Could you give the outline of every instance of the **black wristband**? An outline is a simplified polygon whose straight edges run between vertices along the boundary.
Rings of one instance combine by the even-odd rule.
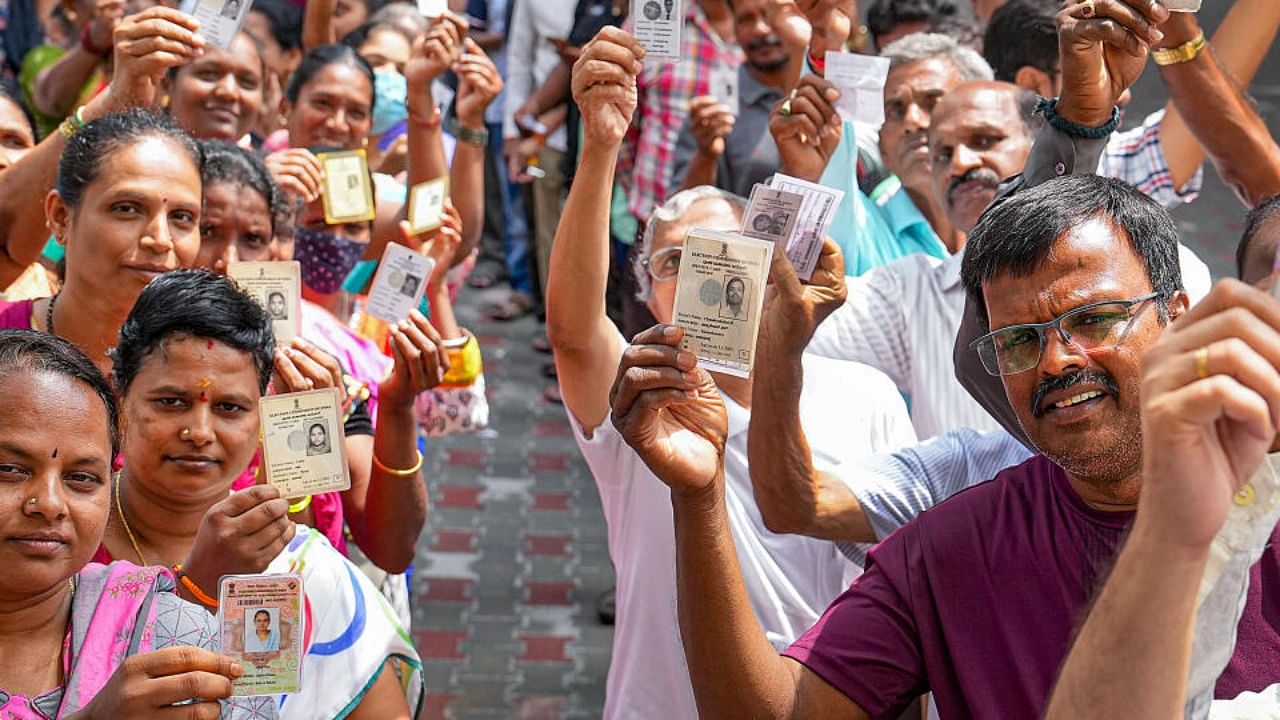
[[[1118,128],[1120,120],[1119,107],[1113,107],[1111,120],[1103,125],[1095,127],[1088,127],[1069,121],[1058,114],[1056,110],[1059,98],[1048,99],[1041,97],[1038,102],[1035,112],[1043,115],[1047,123],[1056,129],[1066,134],[1085,139],[1101,139],[1110,135]]]

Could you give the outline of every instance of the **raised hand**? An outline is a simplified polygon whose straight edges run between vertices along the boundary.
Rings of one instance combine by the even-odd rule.
[[[493,62],[471,38],[467,37],[463,40],[464,53],[451,69],[458,75],[459,83],[454,102],[455,113],[461,125],[474,129],[484,128],[484,111],[501,92],[504,84],[502,78]]]
[[[780,159],[780,169],[783,173],[815,182],[819,180],[839,142],[842,130],[842,122],[833,104],[839,97],[839,91],[832,83],[815,75],[807,75],[802,78],[798,87],[776,105],[769,118],[769,128],[778,148]]]
[[[427,34],[415,44],[412,55],[404,70],[411,97],[420,92],[428,92],[432,82],[452,67],[462,56],[464,48],[462,40],[467,35],[468,25],[464,19],[450,13],[446,13],[435,20]]]
[[[215,593],[220,577],[229,574],[250,574],[262,572],[295,535],[296,527],[288,517],[288,503],[275,485],[259,484],[234,493],[213,506],[207,511],[183,568],[187,575],[206,593]]]
[[[847,295],[843,257],[838,245],[828,237],[821,249],[818,262],[808,283],[801,282],[786,254],[775,250],[770,271],[770,281],[773,292],[767,294],[761,321],[759,345],[800,354],[809,343],[818,326],[846,301]]]
[[[445,280],[448,272],[460,259],[455,257],[462,242],[462,219],[451,199],[446,197],[441,226],[437,229],[416,235],[412,234],[407,221],[401,221],[400,228],[405,245],[424,253],[436,262],[427,284],[429,296],[432,289],[438,289]]]
[[[280,190],[287,196],[299,198],[308,203],[313,202],[321,196],[323,172],[317,157],[305,148],[292,148],[275,152],[267,156],[264,162]]]
[[[825,53],[830,50],[843,50],[849,38],[854,25],[854,18],[858,18],[858,9],[855,0],[796,0],[796,5],[812,27],[812,34],[809,51],[814,57],[825,58]]]
[[[572,95],[582,114],[582,125],[587,143],[619,146],[631,122],[638,100],[637,77],[643,68],[644,48],[633,36],[618,28],[609,26],[604,28],[584,47],[572,73]]]
[[[690,126],[699,150],[713,157],[720,157],[725,152],[725,139],[734,127],[735,119],[730,109],[709,96],[700,96],[692,99],[690,106]]]
[[[1150,46],[1164,36],[1157,26],[1169,18],[1169,13],[1157,0],[1085,0],[1068,2],[1057,16],[1061,60],[1062,88],[1057,112],[1067,120],[1089,127],[1101,126],[1109,121],[1121,96],[1137,79],[1145,66]]]
[[[727,436],[727,414],[720,394],[710,374],[698,366],[694,356],[677,348],[684,330],[673,326],[658,325],[637,335],[623,355],[610,396],[613,424],[627,443],[656,475],[676,493],[694,494],[712,489],[721,475],[724,449]]]
[[[87,706],[67,720],[106,720],[110,718],[134,718],[175,717],[216,719],[220,717],[219,699],[229,698],[233,690],[232,681],[244,673],[238,660],[194,646],[180,646],[132,655],[124,660],[105,685]],[[172,707],[176,702],[195,701],[180,708]]]
[[[116,108],[135,106],[148,107],[156,103],[158,86],[169,69],[183,65],[202,54],[206,41],[196,34],[200,24],[189,15],[164,6],[155,6],[135,15],[124,17],[114,29],[114,73],[108,91],[112,96]]]
[[[1138,517],[1150,531],[1154,526],[1168,542],[1200,549],[1206,548],[1225,521],[1235,495],[1255,471],[1274,442],[1280,418],[1280,305],[1267,293],[1230,279],[1217,284],[1208,296],[1171,325],[1144,358],[1141,390],[1144,470]]]
[[[410,314],[409,318],[389,328],[389,342],[394,360],[393,370],[379,386],[380,403],[411,405],[419,394],[442,383],[450,364],[443,339],[425,316],[415,309]]]
[[[336,357],[297,336],[290,345],[276,351],[272,384],[274,391],[281,394],[327,388],[344,387],[342,368]]]

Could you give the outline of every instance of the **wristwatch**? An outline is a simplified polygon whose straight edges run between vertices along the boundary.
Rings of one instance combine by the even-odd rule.
[[[454,135],[459,141],[482,148],[487,147],[489,139],[489,133],[487,128],[474,129],[463,126],[454,117],[450,119],[449,126],[450,133]]]
[[[1184,63],[1195,60],[1208,44],[1202,29],[1195,38],[1174,48],[1166,49],[1152,49],[1150,54],[1155,63],[1160,66],[1166,66]]]

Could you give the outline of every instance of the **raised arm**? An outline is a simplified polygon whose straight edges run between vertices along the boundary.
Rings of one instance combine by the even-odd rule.
[[[1176,188],[1189,179],[1208,154],[1226,184],[1250,207],[1280,191],[1280,148],[1244,93],[1280,28],[1280,4],[1264,0],[1237,0],[1206,49],[1189,61],[1160,66],[1160,74],[1170,93],[1169,107],[1177,112],[1168,112],[1161,128],[1161,140]],[[1194,40],[1200,31],[1193,13],[1174,13],[1161,28],[1166,34],[1159,47],[1175,48]]]
[[[124,19],[115,28],[113,46],[115,73],[109,87],[83,107],[80,117],[86,122],[132,107],[150,107],[155,101],[159,82],[169,68],[181,65],[195,58],[205,41],[195,34],[197,25],[190,16],[168,8],[155,7]],[[0,286],[7,286],[38,258],[49,236],[44,213],[44,199],[55,184],[58,162],[67,141],[62,132],[53,132],[0,176]]]
[[[605,420],[609,407],[608,395],[622,350],[619,334],[605,313],[605,296],[609,264],[609,230],[610,198],[618,152],[637,104],[636,80],[645,52],[636,39],[618,28],[606,27],[585,47],[573,71],[573,95],[582,113],[583,145],[577,173],[564,208],[553,245],[546,294],[548,337],[553,345],[561,390],[566,406],[588,434]]]
[[[749,429],[749,464],[753,489],[766,528],[776,533],[797,533],[834,541],[873,542],[877,539],[856,498],[836,475],[817,469],[800,420],[800,399],[804,381],[801,357],[818,325],[845,302],[844,260],[834,241],[827,240],[810,283],[802,286],[785,254],[775,254],[770,276],[775,290],[762,315],[752,389],[752,411]]]
[[[1144,470],[1138,513],[1126,544],[1063,667],[1046,715],[1052,720],[1083,717],[1102,719],[1167,718],[1183,716],[1198,594],[1213,540],[1232,512],[1233,498],[1263,461],[1280,426],[1280,306],[1266,293],[1228,279],[1173,324],[1145,357],[1141,390]]]
[[[640,334],[624,354],[611,395],[613,424],[658,479],[670,486],[675,530],[678,606],[682,639],[699,714],[707,718],[750,718],[761,720],[792,718],[868,718],[855,704],[801,664],[778,655],[767,639],[750,605],[742,577],[725,503],[723,455],[727,430],[726,408],[711,377],[689,354],[677,350],[683,330],[659,325]]]
[[[484,119],[485,110],[503,90],[503,81],[494,63],[472,39],[466,37],[463,41],[464,52],[453,68],[458,76],[459,84],[454,106],[458,125],[458,139],[449,173],[451,194],[462,221],[463,231],[462,242],[451,264],[457,264],[466,258],[478,244],[484,225],[484,165],[486,161],[487,131]]]
[[[313,0],[305,4],[302,33],[303,53],[319,46],[339,41],[331,21],[338,0]]]

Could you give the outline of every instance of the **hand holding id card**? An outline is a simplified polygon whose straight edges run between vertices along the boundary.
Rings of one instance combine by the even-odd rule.
[[[350,486],[349,469],[345,453],[339,389],[327,388],[316,390],[263,397],[259,403],[262,430],[263,460],[267,482],[278,487],[283,498],[296,498],[319,493],[347,490]]]
[[[770,188],[800,195],[803,200],[798,212],[796,223],[791,231],[785,246],[785,252],[795,268],[799,278],[805,281],[810,279],[817,263],[824,240],[844,195],[843,191],[782,174],[777,172],[770,181]]]
[[[239,659],[244,674],[233,682],[233,696],[242,697],[293,693],[300,690],[305,616],[303,612],[303,582],[299,574],[274,575],[228,575],[221,578],[219,590],[219,623],[222,641],[222,654]]]
[[[408,213],[409,231],[415,235],[437,229],[442,225],[445,208],[445,201],[448,197],[448,177],[440,177],[413,186],[410,191]]]
[[[686,330],[680,348],[694,354],[707,370],[745,378],[749,377],[753,364],[762,306],[774,247],[773,243],[730,233],[693,228],[686,235],[680,263],[673,314],[674,324]]]
[[[235,38],[238,33],[251,6],[251,0],[184,0],[179,7],[181,11],[190,15],[200,22],[199,34],[211,44],[223,50],[230,50]]]
[[[375,218],[375,208],[372,181],[364,149],[357,150],[317,154],[317,158],[321,165],[323,173],[322,191],[325,220],[326,224],[339,224],[370,221]]]
[[[288,346],[301,332],[301,295],[300,264],[296,261],[269,261],[265,262],[233,262],[228,264],[227,275],[257,300],[270,315],[277,346]]]
[[[389,324],[394,324],[406,319],[412,311],[419,306],[436,263],[433,259],[397,243],[389,243],[385,249],[369,292],[366,310],[369,314]]]

